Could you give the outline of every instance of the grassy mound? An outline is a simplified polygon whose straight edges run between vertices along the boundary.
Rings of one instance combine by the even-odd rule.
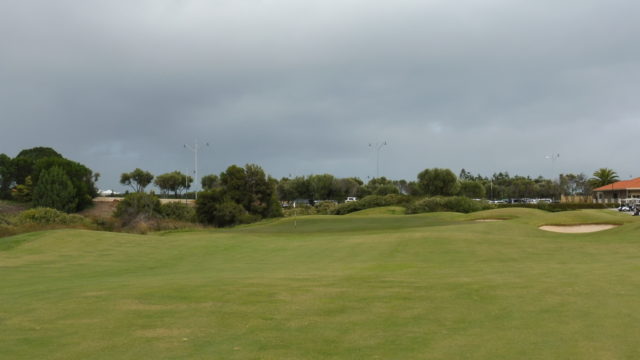
[[[469,214],[439,213],[399,216],[384,213],[390,208],[349,216],[314,216],[279,219],[233,229],[160,233],[145,236],[80,230],[60,230],[26,234],[0,239],[0,304],[0,346],[4,357],[12,359],[132,359],[219,358],[318,359],[322,358],[481,359],[554,358],[637,358],[640,353],[635,341],[640,333],[640,314],[636,309],[640,294],[638,218],[602,210],[550,213],[532,209],[500,209]],[[598,234],[556,234],[537,229],[541,224],[608,223],[614,221],[624,225]],[[510,221],[478,223],[471,219],[504,218]]]
[[[406,210],[404,207],[396,206],[388,206],[384,207],[379,207],[362,210],[351,213],[345,216],[368,216],[391,215],[404,215]]]

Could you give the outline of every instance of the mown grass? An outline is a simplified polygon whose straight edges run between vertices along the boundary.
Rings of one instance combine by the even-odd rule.
[[[637,311],[640,297],[640,221],[611,211],[594,210],[548,214],[534,209],[501,209],[467,215],[444,213],[399,216],[394,209],[380,209],[350,216],[314,216],[284,219],[226,230],[157,233],[149,236],[76,230],[60,230],[20,235],[0,240],[0,348],[7,359],[343,359],[632,359],[640,356],[636,341],[640,333],[640,315]],[[538,225],[549,224],[601,223],[625,224],[615,229],[591,234],[556,234],[538,230]],[[477,223],[476,219],[499,219],[507,221]]]

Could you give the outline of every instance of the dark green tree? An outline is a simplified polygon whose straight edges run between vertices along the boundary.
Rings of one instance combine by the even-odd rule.
[[[451,196],[457,194],[459,187],[458,179],[452,171],[448,169],[436,168],[426,169],[418,174],[418,184],[421,191],[428,196],[437,196],[435,195]]]
[[[226,197],[240,205],[251,214],[261,217],[269,217],[280,216],[281,212],[281,208],[278,201],[276,189],[277,184],[276,180],[266,176],[262,168],[257,165],[249,164],[243,168],[233,165],[220,175],[221,183],[223,189]]]
[[[339,195],[336,200],[343,200],[349,197],[353,197],[357,195],[358,190],[363,184],[362,180],[358,178],[352,177],[347,178],[343,178],[337,179],[336,186],[336,191]]]
[[[211,190],[221,185],[219,176],[218,176],[214,174],[204,176],[201,180],[201,183],[203,190]]]
[[[37,161],[34,166],[32,178],[34,187],[38,185],[39,177],[42,172],[55,166],[60,167],[65,173],[70,180],[74,188],[77,202],[75,212],[92,205],[92,200],[97,194],[97,190],[94,183],[95,177],[93,171],[82,164],[60,157],[48,157]]]
[[[333,193],[335,188],[335,184],[334,184],[336,180],[334,176],[329,174],[322,174],[318,175],[312,175],[308,177],[310,189],[312,195],[312,199],[317,200],[324,200],[333,198]]]
[[[380,195],[382,196],[392,194],[399,194],[400,190],[393,181],[384,177],[377,178],[373,178],[366,184],[362,190],[362,194]]]
[[[11,188],[14,181],[14,166],[13,162],[11,158],[5,154],[0,154],[0,199],[9,199],[11,196]]]
[[[239,204],[229,198],[224,188],[218,188],[211,190],[202,192],[196,202],[196,214],[199,222],[214,225],[218,227],[232,226],[241,223],[247,219],[247,211]]]
[[[480,199],[485,198],[486,194],[485,188],[480,182],[471,180],[465,180],[460,182],[460,186],[459,195],[474,199]]]
[[[260,166],[253,164],[247,164],[245,167],[246,181],[246,185],[245,189],[247,198],[244,203],[241,203],[250,214],[254,214],[264,218],[277,216],[279,215],[273,213],[276,209],[281,211],[277,198],[276,189],[276,180],[268,177]]]
[[[77,210],[77,199],[73,185],[63,169],[57,166],[43,170],[36,185],[33,190],[32,196],[32,200],[34,207],[46,207],[55,209],[69,213]]]
[[[248,202],[247,189],[247,177],[244,169],[236,165],[231,165],[220,175],[221,183],[224,188],[226,196],[233,201],[244,206]]]
[[[17,185],[24,185],[27,177],[31,176],[33,181],[35,181],[35,175],[39,175],[40,169],[35,169],[36,163],[41,160],[50,158],[63,159],[62,155],[57,152],[53,149],[48,147],[34,147],[34,148],[22,150],[13,160],[14,178]]]
[[[143,192],[148,185],[152,183],[154,176],[150,172],[146,171],[137,168],[133,171],[128,173],[121,173],[120,183],[124,185],[131,186],[135,192]]]

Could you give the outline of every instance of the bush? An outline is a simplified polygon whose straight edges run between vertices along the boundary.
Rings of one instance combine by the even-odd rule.
[[[552,212],[568,211],[584,209],[601,209],[614,208],[618,207],[618,203],[539,203],[537,204],[500,204],[496,206],[499,208],[509,208],[513,207],[526,208],[532,208]]]
[[[404,206],[409,203],[411,198],[407,195],[393,194],[383,196],[373,195],[367,196],[357,201],[340,204],[332,210],[332,214],[338,215],[342,215],[366,209],[377,207],[397,205]]]
[[[12,222],[9,217],[5,215],[0,213],[0,225],[10,225]]]
[[[326,202],[322,202],[314,207],[315,209],[317,214],[326,215],[332,214],[335,208],[336,209],[338,205],[338,204],[334,202],[328,201],[324,201]]]
[[[466,213],[474,212],[492,208],[492,206],[486,202],[482,202],[470,199],[466,197],[460,196],[445,197],[441,196],[434,196],[436,197],[425,198],[417,201],[407,207],[407,214],[412,214],[430,212],[437,212],[448,211]]]
[[[39,181],[32,191],[32,199],[34,207],[42,207],[53,208],[67,213],[74,212],[77,208],[76,192],[69,178],[63,170],[59,166],[54,166],[50,168],[43,170],[39,177]]]
[[[83,225],[88,223],[87,219],[79,215],[70,215],[55,209],[42,207],[25,210],[16,217],[16,224],[19,225],[33,224],[44,225]]]
[[[230,226],[260,220],[260,215],[250,215],[243,206],[230,199],[222,187],[212,190],[201,193],[196,203],[196,212],[198,221],[205,224],[211,224],[220,227]]]
[[[124,199],[119,202],[114,213],[114,216],[120,219],[125,226],[135,221],[144,220],[148,220],[161,217],[161,204],[159,199],[157,196],[144,193],[130,193],[124,197]]]
[[[180,221],[187,222],[196,222],[196,212],[194,207],[188,205],[181,202],[170,202],[161,205],[160,212],[164,218]]]

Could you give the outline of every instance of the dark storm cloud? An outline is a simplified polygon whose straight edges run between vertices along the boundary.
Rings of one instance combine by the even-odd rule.
[[[382,173],[388,177],[413,179],[425,167],[463,168],[484,174],[504,170],[519,174],[552,176],[556,172],[588,172],[604,166],[615,168],[622,177],[640,174],[634,167],[633,152],[621,149],[619,144],[633,144],[640,127],[638,102],[640,48],[634,45],[640,26],[635,20],[640,6],[631,1],[304,1],[5,1],[0,6],[0,115],[3,124],[0,151],[13,156],[21,149],[41,145],[51,146],[103,174],[102,187],[116,187],[119,174],[139,166],[157,173],[175,170],[192,171],[193,154],[182,147],[196,138],[212,145],[202,150],[199,174],[219,172],[231,164],[257,163],[277,177],[327,172],[342,176],[375,176],[376,152],[367,144],[385,140],[390,144],[381,150]],[[562,153],[554,168],[544,155]]]

